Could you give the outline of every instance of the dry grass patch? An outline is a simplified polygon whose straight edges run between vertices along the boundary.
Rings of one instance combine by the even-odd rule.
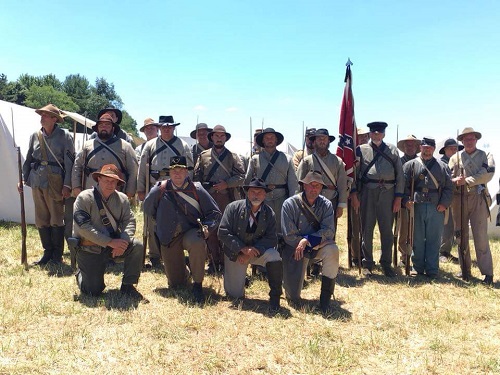
[[[107,288],[104,295],[98,298],[80,296],[68,266],[57,269],[32,267],[26,272],[19,263],[20,231],[18,226],[4,223],[0,227],[0,322],[0,373],[19,374],[32,373],[36,374],[81,372],[107,374],[173,373],[180,374],[369,374],[373,373],[432,374],[500,374],[500,317],[498,280],[492,289],[480,284],[477,268],[473,269],[474,282],[466,284],[453,276],[460,268],[454,264],[443,264],[441,276],[433,282],[425,278],[409,279],[403,276],[388,280],[377,271],[372,278],[359,277],[356,270],[342,269],[338,279],[334,314],[327,319],[313,310],[319,296],[320,280],[311,280],[302,293],[308,303],[297,311],[282,300],[283,312],[271,318],[267,311],[267,282],[256,279],[247,291],[247,298],[240,306],[224,298],[221,279],[207,276],[204,286],[209,301],[202,307],[193,305],[189,289],[169,290],[163,273],[147,271],[142,274],[138,289],[152,302],[139,305],[118,293],[121,281],[120,265],[113,267],[106,275]],[[36,261],[41,254],[37,231],[30,227],[28,233],[28,253],[30,262]],[[339,227],[342,266],[347,263],[344,235],[345,223],[341,221]],[[493,241],[494,263],[500,264],[500,244]]]

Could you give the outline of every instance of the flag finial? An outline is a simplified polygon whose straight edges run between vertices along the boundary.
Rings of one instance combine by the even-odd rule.
[[[349,57],[346,63],[346,66],[350,66],[353,65],[353,64],[350,59]]]

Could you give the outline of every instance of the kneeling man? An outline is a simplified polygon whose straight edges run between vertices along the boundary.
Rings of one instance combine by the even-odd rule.
[[[289,198],[284,203],[282,209],[282,231],[286,245],[283,250],[284,284],[286,298],[294,304],[300,304],[300,296],[309,259],[315,259],[322,260],[323,264],[320,300],[320,308],[323,313],[328,313],[330,301],[334,291],[335,281],[339,266],[339,250],[333,239],[335,234],[334,223],[334,210],[331,201],[319,194],[325,188],[321,172],[311,170],[304,178],[299,181],[304,191]]]
[[[142,243],[133,238],[136,227],[136,221],[131,209],[127,195],[117,191],[117,187],[125,184],[121,172],[114,164],[103,165],[100,171],[92,173],[93,179],[98,183],[96,187],[82,191],[76,199],[74,206],[74,222],[73,229],[74,237],[79,238],[76,257],[78,266],[76,277],[81,292],[95,296],[101,294],[105,287],[104,278],[105,269],[111,257],[116,261],[124,261],[124,273],[120,290],[124,294],[140,300],[145,298],[135,289],[134,284],[138,283],[142,267],[143,247]]]
[[[281,257],[276,249],[277,243],[276,218],[273,210],[265,203],[266,193],[270,191],[263,180],[254,178],[249,184],[242,186],[247,195],[246,199],[236,201],[229,204],[224,212],[218,232],[219,239],[222,243],[225,255],[224,282],[224,287],[227,295],[233,298],[244,298],[245,275],[249,264],[266,267],[268,281],[270,288],[270,310],[275,311],[279,309],[280,299],[282,292],[282,279],[283,273]]]

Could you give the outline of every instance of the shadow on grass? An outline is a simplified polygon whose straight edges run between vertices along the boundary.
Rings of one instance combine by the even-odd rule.
[[[119,289],[110,289],[103,293],[99,296],[92,296],[81,293],[74,296],[74,300],[79,302],[83,305],[90,308],[97,308],[104,307],[108,310],[116,310],[125,311],[133,309],[137,309],[138,306],[142,304],[139,300],[132,298],[121,293]]]
[[[269,308],[269,301],[255,298],[249,298],[248,297],[236,299],[227,298],[225,299],[231,301],[230,308],[234,310],[241,311],[254,312],[262,315],[266,317],[273,318],[288,319],[292,317],[291,310],[281,305],[279,311],[271,311]]]
[[[210,286],[203,286],[203,290],[205,297],[205,302],[202,304],[196,303],[193,297],[192,290],[192,284],[190,283],[183,286],[172,288],[156,288],[154,291],[162,297],[165,298],[173,298],[178,300],[178,302],[189,307],[202,308],[206,306],[213,306],[219,303],[223,298],[218,292]]]

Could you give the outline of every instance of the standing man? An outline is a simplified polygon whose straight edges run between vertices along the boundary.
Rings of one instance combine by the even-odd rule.
[[[356,153],[359,158],[359,167],[357,171],[357,186],[353,186],[351,193],[352,206],[356,210],[361,209],[362,234],[363,266],[365,275],[371,275],[374,264],[373,255],[373,234],[375,225],[378,221],[382,249],[380,261],[384,274],[388,277],[395,277],[396,273],[391,266],[392,252],[392,241],[393,237],[392,226],[394,215],[401,209],[401,202],[404,192],[404,178],[401,161],[397,150],[394,145],[383,142],[387,122],[373,122],[368,124],[371,141],[367,144],[358,146]]]
[[[405,163],[403,167],[405,178],[405,194],[404,203],[408,211],[414,208],[414,237],[412,257],[413,268],[410,275],[425,274],[431,278],[437,278],[439,269],[439,251],[444,223],[444,212],[451,203],[452,197],[452,186],[449,169],[447,165],[433,157],[436,144],[433,138],[424,137],[421,142],[420,151],[420,156]],[[413,190],[413,196],[410,195]]]
[[[23,167],[23,176],[24,184],[31,187],[32,191],[35,209],[35,223],[37,227],[44,251],[42,258],[34,264],[45,265],[49,262],[61,263],[64,246],[64,235],[65,231],[64,218],[64,199],[70,198],[71,190],[71,173],[73,165],[74,147],[72,136],[56,124],[64,122],[60,110],[52,103],[34,111],[41,116],[41,129],[30,136],[29,147]],[[22,190],[22,186],[18,186],[18,190]]]
[[[410,257],[412,250],[407,247],[408,233],[409,211],[403,204],[399,213],[399,229],[398,248],[400,255],[400,259],[399,266],[405,267],[407,255]],[[420,148],[421,140],[417,139],[414,135],[408,135],[405,139],[399,140],[396,147],[405,154],[401,158],[401,162],[403,167],[407,162],[416,158]]]
[[[252,179],[249,185],[243,187],[247,195],[246,199],[231,202],[224,212],[218,232],[218,236],[223,245],[225,254],[224,281],[224,289],[228,296],[236,299],[244,297],[245,278],[248,264],[258,265],[266,268],[268,281],[270,289],[269,295],[270,311],[277,311],[280,306],[280,297],[282,293],[282,283],[283,271],[281,258],[276,248],[277,244],[277,235],[275,213],[264,201],[268,190],[263,181],[258,179]]]
[[[483,283],[489,285],[493,284],[493,266],[487,231],[488,219],[490,215],[489,208],[491,204],[491,199],[486,185],[493,177],[495,170],[493,155],[476,148],[477,142],[483,136],[471,127],[466,127],[456,139],[464,144],[464,149],[451,157],[449,164],[452,175],[452,181],[455,187],[453,194],[452,211],[454,218],[455,228],[464,238],[467,244],[466,249],[461,249],[464,253],[464,259],[460,259],[467,274],[462,276],[465,280],[469,279],[471,270],[471,261],[469,243],[469,230],[460,228],[461,222],[461,212],[465,217],[462,222],[470,224],[473,236],[477,262],[480,271],[484,277]],[[465,186],[465,205],[461,208],[460,187]]]
[[[245,176],[242,163],[238,155],[225,148],[225,143],[230,139],[231,134],[226,132],[225,128],[221,125],[216,125],[212,131],[208,133],[208,139],[213,145],[212,149],[202,151],[198,159],[192,180],[200,182],[216,202],[221,212],[223,212],[228,204],[236,200],[240,199],[239,188],[242,184]],[[209,259],[208,273],[211,274],[223,271],[224,261],[224,256],[217,235],[217,231],[213,231],[207,240]]]
[[[148,195],[144,202],[144,212],[154,218],[156,223],[155,232],[161,245],[161,256],[164,262],[164,267],[170,288],[186,284],[189,274],[186,269],[184,251],[185,249],[189,254],[189,265],[193,281],[193,298],[198,303],[205,301],[202,286],[205,270],[205,261],[207,256],[205,240],[208,238],[209,234],[217,229],[221,218],[221,213],[215,201],[199,182],[192,182],[188,175],[188,164],[185,156],[173,156],[170,162],[170,179],[156,184]]]
[[[172,116],[160,116],[158,125],[160,128],[160,137],[154,138],[147,142],[143,149],[139,163],[139,168],[137,180],[137,193],[139,201],[144,201],[145,197],[149,193],[146,189],[146,182],[148,178],[151,189],[157,182],[169,179],[169,168],[171,157],[182,156],[186,157],[188,169],[192,170],[193,166],[189,146],[182,140],[174,135],[175,127],[181,124],[175,122]],[[152,268],[161,267],[161,259],[160,246],[154,234],[154,228],[156,224],[153,218],[148,218],[148,232],[149,256]]]
[[[78,286],[82,293],[97,296],[105,289],[104,274],[110,257],[118,261],[124,261],[124,272],[120,289],[121,293],[144,302],[148,302],[136,289],[133,284],[137,284],[141,273],[143,248],[141,243],[133,238],[136,227],[136,222],[126,195],[117,191],[117,187],[125,183],[119,170],[114,164],[109,164],[102,167],[100,171],[92,173],[92,177],[97,183],[96,187],[85,190],[78,195],[74,207],[74,237],[80,238],[77,254],[78,269],[76,276]]]
[[[285,245],[282,253],[284,270],[283,279],[286,298],[294,304],[300,304],[300,296],[309,259],[321,260],[323,264],[320,300],[320,308],[323,313],[328,313],[331,298],[333,294],[339,265],[339,250],[334,241],[334,211],[332,203],[326,198],[320,195],[321,191],[325,187],[322,175],[316,171],[309,171],[305,178],[300,180],[303,192],[289,198],[284,202],[282,212],[282,232],[284,237]]]
[[[317,171],[321,172],[324,187],[321,194],[332,202],[334,208],[336,220],[342,216],[344,208],[347,208],[347,179],[344,162],[337,155],[333,154],[329,151],[330,144],[335,140],[335,136],[330,136],[327,129],[318,129],[315,134],[310,136],[310,139],[313,144],[314,150],[313,154],[306,156],[299,165],[297,172],[297,177],[300,181],[311,171]]]
[[[442,238],[441,242],[440,253],[440,262],[446,262],[450,261],[454,262],[458,262],[458,258],[453,256],[451,252],[454,242],[454,237],[455,231],[451,205],[447,209],[447,213],[445,213],[445,219]],[[456,140],[452,138],[448,138],[445,142],[443,147],[439,150],[439,154],[443,155],[440,160],[447,165],[448,165],[450,158],[459,151],[463,150],[464,146],[458,144]]]
[[[158,126],[159,124],[155,122],[152,118],[147,118],[144,120],[144,124],[139,130],[145,134],[146,138],[146,142],[143,143],[135,148],[135,150],[137,157],[138,162],[140,162],[140,158],[143,150],[147,142],[158,137]]]
[[[306,129],[304,142],[305,148],[304,150],[297,150],[294,154],[292,159],[295,170],[297,170],[301,161],[307,156],[313,154],[314,150],[314,145],[312,139],[311,141],[311,137],[315,135],[317,129],[313,128],[308,128],[310,129]]]
[[[190,136],[191,138],[196,140],[196,144],[191,149],[193,160],[193,164],[196,165],[198,158],[202,151],[210,149],[213,145],[211,141],[208,138],[208,133],[212,131],[212,129],[208,127],[207,123],[200,123],[196,125],[195,130],[191,131]]]
[[[92,128],[99,135],[94,139],[90,139],[84,143],[83,148],[77,156],[74,165],[72,176],[72,184],[75,197],[84,189],[88,189],[95,185],[95,181],[90,178],[92,173],[98,171],[105,165],[110,164],[114,164],[125,177],[126,184],[123,191],[130,199],[136,194],[138,164],[135,152],[130,143],[127,142],[115,135],[117,127],[119,130],[119,125],[115,124],[112,116],[108,113],[104,113]]]
[[[118,109],[112,106],[108,106],[100,111],[97,116],[97,119],[100,119],[103,114],[107,114],[111,116],[113,121],[116,125],[120,125],[122,120],[122,112]],[[114,133],[117,137],[122,139],[132,145],[134,144],[132,137],[128,134],[119,126],[114,128]],[[98,137],[97,131],[96,131],[90,135],[89,139],[94,139]]]
[[[259,178],[263,180],[271,191],[266,195],[266,203],[272,208],[276,215],[278,231],[281,229],[281,209],[284,202],[287,198],[295,194],[298,190],[298,183],[297,179],[291,158],[280,151],[278,151],[276,147],[283,142],[284,138],[282,134],[271,128],[267,128],[256,136],[256,144],[262,148],[260,152],[251,158],[249,164],[244,184],[248,185],[252,178]]]

